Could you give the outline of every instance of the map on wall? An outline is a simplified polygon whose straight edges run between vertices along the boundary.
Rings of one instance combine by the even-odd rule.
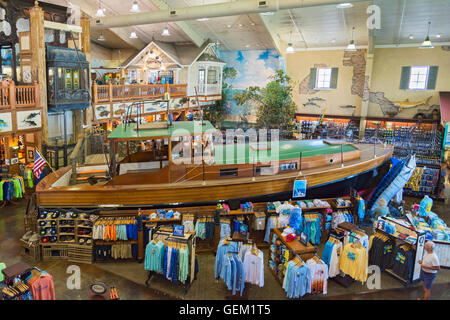
[[[32,110],[28,111],[20,111],[16,113],[17,121],[17,129],[20,130],[24,130],[36,128],[40,128],[42,124],[41,117],[42,117],[41,112],[41,110]]]
[[[9,113],[0,113],[0,132],[7,132],[12,131],[12,120],[11,113],[7,112]]]

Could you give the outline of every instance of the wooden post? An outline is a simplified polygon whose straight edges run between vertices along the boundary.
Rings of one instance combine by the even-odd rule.
[[[109,102],[112,102],[113,100],[113,87],[111,82],[109,82],[108,87]]]
[[[30,20],[30,31],[31,56],[32,80],[39,85],[39,102],[42,109],[41,113],[42,117],[42,143],[48,145],[48,115],[47,97],[46,58],[44,34],[44,11],[38,5],[38,1],[35,1],[35,5],[29,10]]]
[[[16,96],[15,85],[14,81],[11,81],[9,85],[9,95],[10,107],[11,109],[15,109],[16,107]]]
[[[86,56],[87,61],[90,62],[91,60],[91,50],[90,29],[90,22],[89,18],[84,15],[83,15],[80,20],[80,24],[82,29],[81,38],[81,50]]]
[[[94,105],[97,104],[98,100],[98,86],[96,82],[94,82],[92,86],[93,90],[92,91],[92,97]]]
[[[38,81],[34,81],[33,86],[34,84],[34,101],[35,105],[37,108],[41,108],[42,104],[40,100],[40,93],[39,86],[37,82]]]

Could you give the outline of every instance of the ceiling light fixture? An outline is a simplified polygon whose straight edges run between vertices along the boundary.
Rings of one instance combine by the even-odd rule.
[[[206,17],[201,18],[197,19],[197,21],[207,21],[210,19]]]
[[[430,28],[431,24],[431,22],[429,22],[428,25],[428,30],[426,39],[423,42],[419,48],[422,49],[429,49],[434,48],[434,47],[431,42],[429,35]]]
[[[409,39],[412,40],[414,39],[414,36],[413,35],[409,35]]]
[[[230,24],[228,24],[227,27],[230,28],[233,26]]]
[[[292,44],[293,43],[288,43],[288,46],[286,50],[286,53],[292,53],[294,52],[294,48]]]
[[[131,7],[130,12],[131,12],[135,13],[140,12],[139,5],[138,6],[138,1],[136,0],[134,0]]]
[[[130,36],[129,38],[133,39],[137,39],[138,38],[136,34],[136,32],[132,32],[131,31]]]
[[[354,6],[352,5],[354,4],[350,3],[346,2],[348,3],[341,3],[336,6],[337,8],[342,9],[351,8]]]
[[[239,23],[239,27],[242,27],[244,25],[240,24]]]
[[[353,27],[352,30],[352,39],[345,50],[347,52],[353,52],[357,51],[354,39],[354,33],[355,27]]]
[[[437,38],[441,38],[441,34],[437,34],[436,37]]]
[[[102,2],[98,1],[98,9],[96,13],[96,17],[105,17],[105,13],[106,9],[104,8],[102,8],[101,3]]]
[[[167,24],[163,30],[161,35],[164,36],[170,36],[170,32],[168,27]]]
[[[105,41],[106,40],[103,35],[103,33],[100,33],[100,34],[97,40],[100,41]]]
[[[96,17],[105,17],[104,10],[105,9],[99,8],[98,9],[96,13]]]
[[[334,44],[336,41],[335,39],[332,39],[331,42],[332,43]]]
[[[274,12],[268,11],[270,12],[262,12],[261,15],[274,15]]]

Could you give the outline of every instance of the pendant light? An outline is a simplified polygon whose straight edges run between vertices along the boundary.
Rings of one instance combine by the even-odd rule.
[[[352,39],[347,47],[344,51],[349,52],[353,52],[357,51],[354,39],[354,33],[355,27],[353,27],[352,32]]]
[[[293,53],[294,51],[294,49],[292,43],[288,43],[288,46],[286,50],[286,53]]]
[[[292,53],[294,52],[294,48],[292,43],[290,42],[289,41],[286,51],[286,53]],[[292,32],[291,30],[290,37],[290,41],[292,41]]]
[[[106,40],[104,36],[103,37],[103,33],[100,33],[100,34],[97,40],[100,41],[105,41]]]
[[[428,25],[428,30],[426,39],[423,42],[419,48],[422,49],[429,49],[434,48],[434,47],[431,42],[429,35],[430,28],[431,22],[429,22]]]
[[[138,1],[136,0],[134,0],[131,7],[130,12],[136,13],[140,12],[139,5],[138,6]]]
[[[164,36],[170,36],[170,32],[167,23],[165,27],[163,30],[161,35]]]
[[[130,36],[129,38],[133,39],[137,39],[138,38],[136,34],[136,32],[132,32],[131,31]]]
[[[96,13],[96,17],[105,17],[104,11],[106,10],[103,8],[101,8],[101,4],[100,1],[98,2],[99,6],[98,9]]]

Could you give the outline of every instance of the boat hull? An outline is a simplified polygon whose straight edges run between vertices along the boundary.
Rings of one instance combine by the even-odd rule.
[[[119,186],[94,186],[84,185],[61,187],[44,187],[52,184],[48,180],[36,189],[37,205],[41,207],[94,207],[103,206],[132,208],[211,205],[218,202],[231,200],[250,201],[256,202],[282,200],[291,198],[294,180],[306,179],[308,187],[307,192],[307,198],[322,198],[338,196],[347,194],[350,187],[360,190],[368,189],[371,185],[375,186],[377,182],[382,178],[387,169],[387,167],[393,150],[384,150],[382,154],[374,158],[361,161],[341,167],[333,167],[322,171],[314,170],[309,172],[285,174],[268,177],[258,177],[254,180],[250,178],[217,180],[211,181],[174,184]],[[64,174],[64,170],[69,171],[70,167],[60,169],[59,177]]]

